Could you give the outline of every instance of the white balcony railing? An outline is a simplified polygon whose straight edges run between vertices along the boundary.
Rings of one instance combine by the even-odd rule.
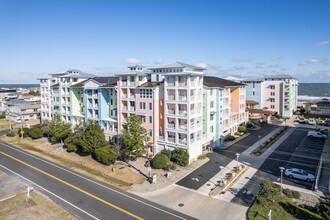
[[[187,140],[185,139],[180,139],[178,140],[179,144],[185,144],[186,145],[187,144]]]
[[[173,95],[168,95],[168,100],[173,101],[175,100],[175,96]]]
[[[179,115],[184,116],[186,116],[187,115],[187,111],[185,110],[179,110]]]
[[[167,82],[167,86],[175,86],[175,82]]]
[[[175,124],[173,123],[168,123],[168,128],[176,129],[175,128]]]
[[[123,86],[127,86],[127,81],[122,81],[121,84]]]
[[[124,99],[126,99],[128,97],[127,94],[123,94],[122,97]]]
[[[135,107],[132,107],[131,105],[130,110],[131,111],[135,111]]]
[[[187,82],[178,82],[178,86],[187,86]]]
[[[182,101],[186,101],[187,100],[187,96],[179,96],[179,100]]]
[[[168,137],[167,139],[169,142],[173,142],[174,143],[175,142],[175,138],[173,137]]]
[[[125,110],[127,111],[128,110],[128,106],[122,106],[122,110],[126,111]]]
[[[190,100],[193,101],[195,100],[195,96],[190,96]]]
[[[175,114],[175,110],[173,109],[169,109],[167,110],[168,114],[174,115]]]
[[[187,124],[180,124],[179,127],[179,129],[183,130],[187,130]]]

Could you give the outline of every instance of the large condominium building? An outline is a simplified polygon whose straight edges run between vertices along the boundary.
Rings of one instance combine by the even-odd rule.
[[[283,74],[281,75],[269,75],[259,79],[246,79],[234,76],[225,77],[226,79],[235,80],[236,82],[240,82],[246,84],[246,96],[247,104],[250,109],[267,109],[287,118],[292,116],[297,109],[298,84],[298,80],[288,75]]]
[[[202,152],[203,146],[209,146],[216,147],[221,146],[225,137],[236,132],[239,125],[246,122],[248,118],[245,112],[245,101],[246,97],[244,84],[213,77],[203,76],[204,68],[179,62],[176,62],[147,69],[141,66],[129,66],[129,71],[119,74],[115,77],[76,77],[66,74],[56,77],[59,83],[49,87],[52,92],[49,97],[53,111],[60,111],[63,119],[75,125],[82,121],[97,120],[104,130],[106,135],[111,139],[121,134],[123,128],[123,124],[127,122],[127,117],[134,114],[142,118],[143,126],[147,130],[149,138],[148,144],[153,152],[157,153],[164,149],[182,148],[188,151],[190,156],[190,161],[195,160]],[[42,96],[47,93],[42,89]]]
[[[78,70],[69,70],[62,72],[50,74],[52,76],[48,78],[40,78],[41,104],[41,117],[42,121],[47,120],[51,120],[52,114],[56,111],[60,112],[64,120],[71,123],[71,96],[70,87],[75,84],[87,79],[96,76],[91,74],[85,73]]]

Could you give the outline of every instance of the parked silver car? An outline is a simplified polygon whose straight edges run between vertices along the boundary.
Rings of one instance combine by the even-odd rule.
[[[290,178],[294,178],[302,180],[309,182],[311,182],[315,181],[315,176],[309,173],[304,170],[299,169],[295,168],[291,168],[293,169],[286,169],[285,171],[285,175],[289,177]]]

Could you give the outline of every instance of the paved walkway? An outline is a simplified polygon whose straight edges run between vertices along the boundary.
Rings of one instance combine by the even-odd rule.
[[[180,212],[198,219],[206,219],[213,220],[211,219],[232,220],[237,220],[246,219],[246,215],[248,207],[243,206],[219,200],[213,199],[211,197],[202,195],[183,187],[169,186],[169,187],[156,191],[148,193],[134,193],[153,202],[167,206],[167,207]]]
[[[229,141],[224,143],[221,147],[222,150],[228,149],[230,147],[243,139],[249,136],[250,135],[252,134],[250,133],[245,133],[245,134],[239,137],[238,137],[233,141]]]
[[[325,142],[322,154],[321,156],[323,161],[323,165],[321,170],[321,174],[319,184],[319,190],[327,194],[330,194],[330,139],[327,139]]]

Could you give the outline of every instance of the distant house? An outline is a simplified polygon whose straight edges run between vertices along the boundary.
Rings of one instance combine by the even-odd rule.
[[[303,104],[303,108],[308,112],[313,113],[311,114],[322,115],[330,115],[330,100],[326,99],[328,100],[325,100],[317,102],[304,102]]]
[[[11,120],[16,122],[20,122],[38,119],[40,118],[40,108],[41,108],[40,104],[30,104],[28,105],[20,105],[8,107],[6,113],[6,119]]]

